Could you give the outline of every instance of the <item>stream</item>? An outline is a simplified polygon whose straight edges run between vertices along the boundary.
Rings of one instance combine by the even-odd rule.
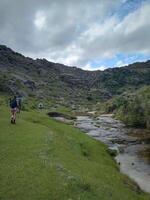
[[[128,176],[137,183],[142,190],[150,193],[150,133],[143,129],[130,129],[126,127],[122,122],[113,118],[112,115],[101,115],[100,117],[94,118],[87,116],[78,116],[76,121],[75,126],[79,128],[87,134],[92,137],[103,142],[111,149],[117,151],[117,156],[114,158],[120,167],[120,171]]]

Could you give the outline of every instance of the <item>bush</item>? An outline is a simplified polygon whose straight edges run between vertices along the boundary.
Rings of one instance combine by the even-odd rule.
[[[134,92],[127,93],[127,92],[119,96],[117,96],[108,101],[102,105],[100,106],[104,108],[103,109],[105,113],[115,113],[116,117],[120,119],[126,123],[127,125],[137,127],[142,127],[150,129],[150,86],[146,86]]]

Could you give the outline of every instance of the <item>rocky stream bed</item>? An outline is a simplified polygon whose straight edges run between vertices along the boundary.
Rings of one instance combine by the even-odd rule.
[[[143,191],[150,192],[150,133],[143,129],[130,129],[126,127],[123,123],[118,120],[114,119],[112,115],[101,115],[100,117],[94,118],[87,116],[78,116],[75,122],[75,126],[79,128],[87,134],[92,137],[96,139],[101,141],[107,145],[110,150],[114,150],[117,153],[115,157],[116,161],[120,167],[120,171],[128,176],[136,182]]]

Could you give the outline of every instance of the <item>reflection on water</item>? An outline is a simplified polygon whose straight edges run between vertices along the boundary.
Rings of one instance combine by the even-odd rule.
[[[87,134],[94,138],[103,142],[109,146],[111,148],[117,149],[118,153],[117,157],[116,155],[116,161],[121,164],[120,165],[120,170],[131,178],[135,180],[141,188],[142,189],[147,192],[150,192],[150,145],[149,147],[150,141],[150,134],[148,131],[137,129],[127,129],[124,125],[124,124],[117,120],[113,119],[111,115],[101,115],[101,116],[95,119],[92,118],[88,116],[81,116],[77,117],[77,120],[75,124],[78,128],[82,129]]]

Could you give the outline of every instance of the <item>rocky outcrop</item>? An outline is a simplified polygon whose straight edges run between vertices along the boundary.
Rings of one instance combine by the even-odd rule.
[[[62,64],[50,62],[45,59],[37,59],[35,60],[24,56],[18,53],[3,45],[0,45],[0,90],[10,93],[10,91],[21,91],[24,93],[33,95],[37,96],[43,96],[43,98],[48,98],[59,99],[61,96],[66,101],[71,100],[79,104],[83,100],[89,102],[89,101],[94,103],[98,101],[104,101],[112,98],[112,96],[120,94],[124,91],[132,88],[135,89],[139,88],[144,85],[150,85],[150,61],[143,63],[137,63],[125,67],[119,68],[108,69],[104,71],[85,71],[79,68],[66,66]]]

